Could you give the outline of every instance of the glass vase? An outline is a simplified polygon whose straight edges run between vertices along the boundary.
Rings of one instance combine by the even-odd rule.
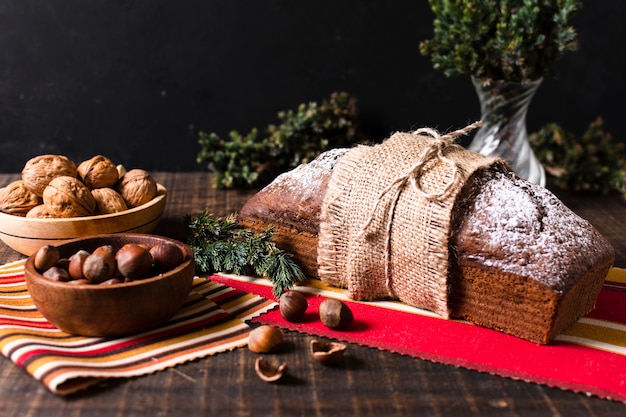
[[[472,80],[478,96],[481,108],[482,127],[477,131],[468,148],[483,155],[500,157],[507,161],[519,176],[534,183],[545,186],[545,172],[543,167],[536,157],[529,143],[526,125],[527,110],[534,95],[543,79],[525,83],[494,81],[487,83],[480,79],[472,76]]]

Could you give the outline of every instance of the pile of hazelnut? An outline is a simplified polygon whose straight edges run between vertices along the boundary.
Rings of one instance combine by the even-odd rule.
[[[91,252],[81,249],[67,258],[62,258],[58,247],[51,245],[43,245],[34,255],[34,266],[37,271],[50,280],[66,282],[73,284],[113,284],[133,281],[155,276],[173,269],[184,261],[184,254],[177,245],[171,242],[162,242],[150,247],[142,244],[134,243],[126,243],[117,250],[111,245],[101,245]]]
[[[319,319],[327,327],[333,329],[345,329],[354,321],[353,313],[347,305],[338,299],[326,298],[319,304]],[[261,325],[250,332],[248,343],[249,350],[256,353],[275,353],[279,351],[284,342],[284,335],[280,328],[267,325]],[[285,320],[296,323],[303,321],[308,305],[306,297],[298,291],[291,290],[282,294],[279,299],[279,310],[281,315]],[[322,341],[313,339],[310,343],[310,352],[313,359],[325,365],[335,365],[341,362],[347,345],[343,343],[330,341]],[[262,380],[269,382],[275,382],[282,378],[287,371],[287,363],[273,363],[260,356],[255,360],[255,371]]]
[[[147,203],[157,195],[157,184],[147,171],[140,169],[132,169],[127,172],[122,165],[117,165],[105,156],[97,155],[77,165],[65,156],[45,154],[28,160],[21,173],[21,178],[0,189],[0,211],[17,216],[37,218],[68,218],[120,212]]]

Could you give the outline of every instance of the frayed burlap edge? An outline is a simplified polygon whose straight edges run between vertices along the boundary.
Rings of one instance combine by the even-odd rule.
[[[430,128],[410,133],[397,132],[380,145],[355,147],[345,154],[334,168],[322,206],[318,250],[319,275],[321,280],[335,286],[346,288],[351,298],[358,300],[397,299],[414,306],[431,310],[445,317],[449,316],[447,299],[449,291],[448,277],[450,222],[455,199],[468,177],[478,170],[502,165],[500,159],[484,157],[452,143],[455,135],[441,136]]]

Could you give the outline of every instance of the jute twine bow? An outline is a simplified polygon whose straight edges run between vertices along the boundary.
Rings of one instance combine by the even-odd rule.
[[[390,252],[391,228],[396,206],[402,191],[408,182],[417,193],[429,200],[440,198],[447,194],[457,180],[458,167],[456,163],[448,158],[444,154],[445,149],[452,145],[459,136],[465,135],[482,125],[482,121],[477,121],[461,129],[442,135],[433,128],[421,128],[414,131],[413,135],[428,135],[433,139],[431,144],[425,148],[412,166],[408,169],[406,173],[396,178],[389,186],[382,190],[368,220],[361,229],[359,236],[365,233],[373,221],[375,214],[386,195],[394,189],[394,194],[387,215],[384,246],[385,260],[384,270],[386,287],[390,296],[395,297],[391,285],[391,279],[389,271],[391,253]],[[428,169],[428,163],[433,160],[437,160],[449,166],[451,171],[450,178],[437,192],[425,192],[420,184],[420,179]]]

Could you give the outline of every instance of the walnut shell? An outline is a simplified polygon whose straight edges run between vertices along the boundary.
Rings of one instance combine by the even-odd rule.
[[[106,214],[115,213],[127,210],[127,205],[121,195],[111,188],[95,188],[91,192],[96,202],[96,212],[100,214]]]
[[[125,174],[126,173],[126,169],[122,164],[118,164],[116,167],[118,172],[118,178],[122,178]]]
[[[21,216],[25,216],[32,208],[41,204],[41,198],[27,188],[23,180],[17,180],[0,189],[0,211],[9,214]]]
[[[96,202],[91,192],[81,181],[76,178],[68,176],[60,176],[52,180],[45,189],[43,195],[43,202],[54,216],[62,218],[87,216],[95,213]]]
[[[126,202],[130,208],[139,206],[148,202],[154,198],[157,194],[157,186],[156,182],[147,171],[140,169],[131,169],[124,174],[117,187],[118,192]]]
[[[54,218],[55,216],[53,215],[45,204],[40,204],[40,205],[33,207],[26,215],[27,218]]]
[[[101,155],[97,155],[80,163],[77,169],[78,177],[88,188],[93,189],[108,187],[113,187],[117,182],[119,178],[119,174],[116,165],[107,157]]]
[[[77,177],[77,167],[70,159],[62,155],[53,155],[48,154],[35,157],[27,161],[22,171],[22,179],[26,187],[41,198],[46,187],[52,179],[61,176]]]

